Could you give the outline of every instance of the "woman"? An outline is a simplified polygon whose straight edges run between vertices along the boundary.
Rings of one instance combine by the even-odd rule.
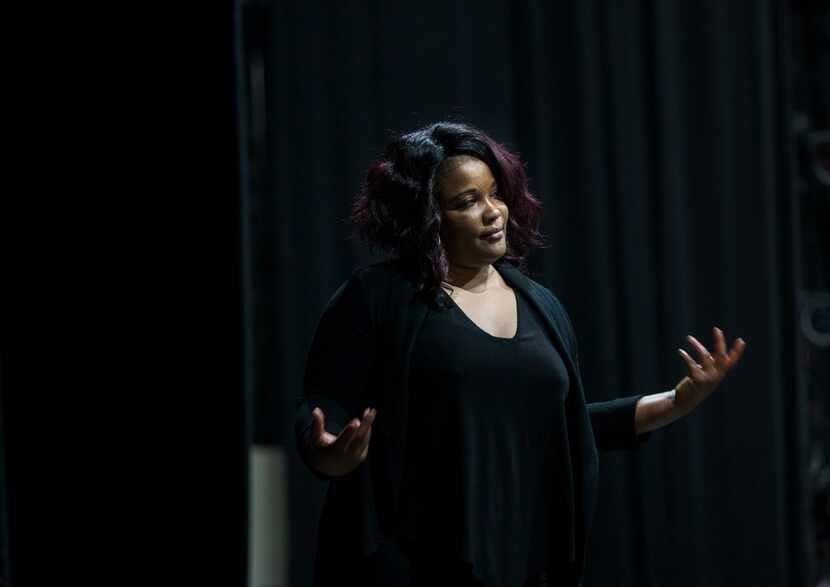
[[[333,294],[319,322],[307,360],[303,396],[297,401],[296,428],[299,453],[316,477],[330,481],[319,526],[315,584],[414,585],[579,585],[584,574],[597,486],[597,451],[635,448],[647,439],[650,432],[687,414],[710,394],[741,355],[746,345],[739,338],[728,353],[722,331],[714,328],[715,354],[689,336],[700,363],[678,348],[690,374],[670,391],[587,404],[581,384],[576,341],[568,316],[553,293],[523,274],[526,254],[543,241],[537,229],[542,207],[530,193],[521,161],[478,129],[455,123],[438,123],[393,139],[380,162],[371,167],[351,215],[357,232],[376,249],[390,253],[388,260],[360,268]]]

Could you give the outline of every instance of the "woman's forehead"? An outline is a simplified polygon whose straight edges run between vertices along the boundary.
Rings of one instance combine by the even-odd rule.
[[[489,167],[481,160],[468,155],[459,155],[447,159],[443,162],[439,171],[438,182],[445,190],[463,190],[467,187],[477,187],[481,181],[491,182],[493,178]],[[449,197],[455,194],[445,194]]]
[[[451,174],[460,168],[472,168],[482,166],[487,167],[485,163],[479,159],[470,155],[464,154],[447,157],[441,163],[438,170],[438,175],[444,175]]]

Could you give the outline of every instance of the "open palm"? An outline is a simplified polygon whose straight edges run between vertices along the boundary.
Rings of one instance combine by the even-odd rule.
[[[711,353],[694,337],[690,335],[686,338],[694,348],[698,356],[697,362],[684,349],[677,349],[686,364],[689,377],[676,388],[676,402],[680,405],[694,407],[711,394],[725,376],[739,361],[746,347],[746,343],[740,338],[735,340],[731,349],[727,351],[726,341],[723,333],[718,327],[713,327],[714,348],[715,352]]]

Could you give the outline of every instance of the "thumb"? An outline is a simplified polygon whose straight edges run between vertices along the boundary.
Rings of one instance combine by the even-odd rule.
[[[313,444],[320,447],[325,430],[325,416],[323,411],[319,407],[315,407],[311,414],[313,419],[311,439]]]

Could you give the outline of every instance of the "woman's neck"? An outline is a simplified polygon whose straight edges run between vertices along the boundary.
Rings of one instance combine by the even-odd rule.
[[[480,267],[467,267],[458,265],[450,264],[448,271],[447,277],[445,281],[454,287],[459,287],[467,291],[474,293],[482,293],[491,287],[494,284],[497,277],[495,268],[490,264]]]

